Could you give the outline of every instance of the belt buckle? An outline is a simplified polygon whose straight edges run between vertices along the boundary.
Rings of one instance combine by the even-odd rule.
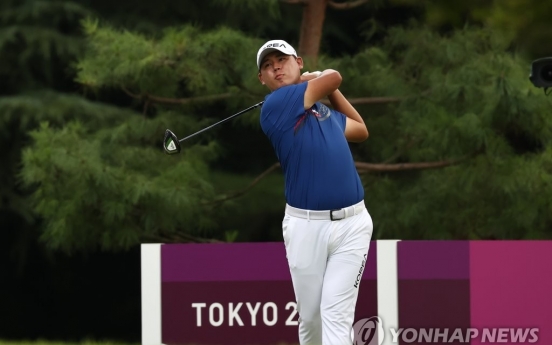
[[[344,219],[345,217],[340,218],[336,219],[334,219],[333,214],[334,211],[339,211],[342,209],[332,209],[334,210],[330,210],[330,220],[333,221]]]

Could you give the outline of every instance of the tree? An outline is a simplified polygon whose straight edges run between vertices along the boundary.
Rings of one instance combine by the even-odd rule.
[[[393,4],[415,6],[425,8],[425,22],[435,28],[460,28],[466,24],[475,25],[486,25],[501,32],[512,39],[512,43],[516,45],[518,49],[533,58],[552,55],[552,45],[545,43],[550,41],[552,37],[552,25],[550,19],[552,15],[552,4],[546,1],[530,0],[495,0],[477,1],[473,0],[461,1],[426,1],[422,2],[417,0],[393,0]]]
[[[338,10],[350,10],[368,3],[368,0],[359,0],[339,2],[324,0],[289,0],[286,2],[303,5],[303,14],[300,31],[298,50],[299,54],[305,58],[311,60],[312,67],[316,69],[318,56],[319,55],[325,16],[328,7]]]
[[[52,247],[68,250],[86,250],[99,247],[106,249],[127,248],[143,241],[202,241],[198,236],[219,237],[208,232],[213,226],[213,206],[214,193],[207,166],[208,161],[216,158],[220,150],[207,134],[198,140],[188,143],[179,157],[168,157],[162,154],[161,141],[164,130],[169,127],[178,133],[192,133],[213,120],[206,118],[206,102],[226,101],[229,108],[238,108],[258,97],[260,86],[254,84],[255,71],[249,68],[252,62],[237,58],[244,47],[252,49],[261,43],[226,28],[205,33],[191,26],[167,29],[158,41],[140,34],[99,26],[97,21],[87,21],[84,28],[90,40],[85,55],[77,65],[77,80],[91,92],[100,92],[104,89],[116,89],[130,100],[135,99],[141,108],[139,112],[83,101],[75,108],[63,110],[74,116],[63,123],[43,123],[38,130],[30,132],[35,144],[24,151],[22,176],[27,184],[36,188],[33,195],[34,209],[45,221],[44,237]],[[251,93],[242,93],[240,89],[248,89]]]
[[[302,7],[302,14],[297,48],[298,54],[306,60],[311,68],[317,69],[319,55],[327,9],[329,8],[340,11],[345,10],[351,10],[370,3],[374,6],[380,5],[380,1],[376,0],[349,0],[343,1],[321,0],[249,0],[244,4],[251,10],[269,8],[268,13],[275,17],[279,17],[279,10],[278,3],[297,5]],[[244,6],[243,0],[226,0],[221,2],[231,7]]]
[[[526,79],[529,62],[517,54],[509,51],[510,41],[491,29],[464,28],[447,35],[440,35],[428,29],[412,28],[392,29],[383,46],[368,49],[350,58],[332,61],[331,65],[344,72],[343,92],[347,94],[392,95],[402,100],[374,107],[367,105],[360,108],[372,132],[368,143],[358,148],[357,157],[372,162],[408,164],[427,162],[456,163],[441,165],[440,169],[385,172],[375,171],[364,176],[368,204],[374,219],[377,238],[428,239],[505,239],[550,238],[552,222],[550,215],[550,198],[552,119],[549,115],[552,101]]]
[[[374,216],[377,238],[538,238],[550,236],[549,196],[552,121],[548,115],[550,99],[532,89],[526,78],[527,61],[507,51],[509,42],[487,29],[465,29],[443,37],[425,28],[393,29],[384,44],[364,50],[351,57],[339,58],[322,57],[319,63],[339,69],[345,80],[342,91],[349,96],[365,116],[372,135],[367,144],[353,146],[359,172],[363,175],[369,208]],[[32,134],[36,144],[24,153],[24,176],[27,183],[37,183],[37,211],[50,221],[45,234],[58,246],[68,242],[71,246],[99,244],[108,248],[132,244],[148,238],[166,241],[185,241],[193,239],[217,219],[208,206],[215,204],[218,211],[226,205],[215,198],[205,155],[217,160],[216,143],[207,135],[201,142],[184,146],[184,159],[172,159],[160,154],[159,140],[165,127],[171,127],[179,134],[185,128],[191,132],[203,125],[196,111],[221,102],[229,108],[240,108],[264,94],[248,61],[238,57],[245,50],[254,51],[261,41],[224,28],[205,32],[189,26],[167,29],[159,40],[88,22],[89,49],[78,65],[78,82],[97,91],[118,88],[141,103],[142,113],[105,117],[105,122],[99,125],[74,123],[61,129],[45,126]],[[543,198],[529,197],[539,191]],[[90,224],[83,239],[81,232]],[[66,190],[67,185],[78,194]]]
[[[252,60],[243,58],[243,51],[255,52],[263,41],[225,27],[209,30],[189,25],[169,27],[154,35],[119,29],[89,19],[84,26],[87,37],[86,53],[77,61],[77,81],[91,99],[109,93],[123,100],[118,108],[72,96],[50,95],[28,113],[45,108],[41,127],[31,133],[33,144],[24,151],[22,175],[27,187],[33,189],[33,210],[45,220],[44,239],[54,247],[73,250],[125,248],[144,241],[204,241],[236,239],[236,223],[225,221],[249,211],[249,220],[266,212],[232,205],[236,197],[250,194],[228,191],[225,181],[234,177],[224,173],[220,164],[227,151],[216,138],[226,131],[213,130],[186,144],[180,157],[163,156],[160,143],[165,127],[183,136],[257,102],[267,93],[258,82]],[[346,57],[319,56],[320,68],[338,68],[344,77],[342,91],[359,107],[371,130],[371,139],[364,145],[353,145],[353,151],[367,191],[367,201],[375,220],[377,238],[536,238],[549,236],[548,198],[527,198],[539,188],[548,196],[550,120],[546,115],[551,101],[533,90],[526,77],[528,62],[510,50],[510,40],[488,29],[467,28],[442,35],[417,26],[390,30],[383,43]],[[259,131],[255,111],[235,122],[236,132],[244,123]],[[248,151],[250,160],[268,161],[266,152]],[[280,184],[271,184],[271,192],[281,196]],[[265,140],[250,143],[255,147],[269,147]],[[265,175],[278,168],[271,161]],[[255,234],[237,239],[246,240],[259,237]]]
[[[13,243],[9,249],[12,256],[18,259],[19,265],[24,265],[30,239],[36,238],[38,220],[28,200],[34,189],[24,187],[20,178],[21,150],[30,142],[27,131],[37,127],[39,122],[47,120],[58,123],[73,115],[66,113],[68,102],[60,102],[62,92],[70,90],[74,87],[73,82],[65,77],[66,70],[72,60],[76,59],[82,51],[84,40],[74,28],[79,26],[79,20],[91,14],[90,10],[75,3],[63,2],[29,1],[25,2],[13,1],[3,1],[0,6],[0,93],[0,157],[2,164],[0,171],[1,184],[0,189],[0,221],[4,238]],[[71,101],[75,98],[63,98],[64,101]]]
[[[127,26],[137,31],[155,36],[162,25],[175,24],[183,19],[198,20],[195,14],[204,13],[208,5],[195,2],[166,2],[167,6],[160,6],[159,2],[152,6],[147,3],[119,2],[115,8],[109,1],[93,1],[94,10],[81,4],[93,5],[87,1],[48,2],[39,0],[22,3],[15,1],[5,1],[0,4],[0,48],[2,52],[0,71],[3,82],[0,87],[0,109],[2,113],[0,139],[0,152],[3,161],[0,173],[3,182],[1,190],[0,220],[4,225],[3,230],[8,231],[8,241],[10,249],[23,267],[26,250],[39,234],[48,242],[50,233],[41,231],[42,222],[49,224],[48,214],[40,203],[42,197],[36,188],[45,186],[23,181],[21,156],[23,151],[34,139],[29,136],[29,131],[59,131],[72,121],[76,123],[71,129],[80,128],[86,133],[90,130],[86,126],[100,127],[126,121],[138,105],[141,113],[144,103],[129,96],[119,88],[100,88],[97,93],[74,82],[75,61],[85,47],[80,21],[89,16],[109,18],[116,27]],[[225,16],[219,10],[220,16],[206,15],[200,24],[208,27],[218,25]],[[78,239],[69,237],[69,242],[63,245],[55,241],[49,242],[53,247],[71,250],[71,242]],[[203,126],[208,120],[198,122],[182,119],[189,126],[186,131]],[[211,103],[210,107],[201,107],[205,115],[216,109]],[[211,158],[206,154],[195,168],[200,169],[202,164]],[[89,246],[85,242],[80,248],[94,249],[98,241]],[[171,128],[179,124],[178,120],[170,120]],[[208,225],[200,225],[196,230],[202,232]],[[226,151],[228,147],[218,147],[216,151]],[[45,141],[45,151],[51,143]],[[39,122],[43,122],[43,127],[39,128]],[[217,176],[217,180],[228,178]],[[254,26],[260,21],[250,23]],[[109,104],[119,106],[110,108]],[[202,240],[193,236],[193,240]],[[156,141],[155,148],[160,147]]]

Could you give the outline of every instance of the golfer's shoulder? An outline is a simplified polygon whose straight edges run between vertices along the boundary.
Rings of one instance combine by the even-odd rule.
[[[284,86],[275,90],[270,94],[266,97],[264,106],[267,106],[267,108],[276,107],[281,107],[290,102],[294,103],[298,99],[303,99],[305,92],[307,86],[306,83],[302,83],[298,84],[295,84]]]

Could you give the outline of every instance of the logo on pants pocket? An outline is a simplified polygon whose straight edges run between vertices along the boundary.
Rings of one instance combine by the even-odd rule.
[[[354,339],[354,345],[382,345],[384,338],[384,332],[382,320],[378,316],[373,316],[369,318],[365,318],[358,321],[353,325]]]

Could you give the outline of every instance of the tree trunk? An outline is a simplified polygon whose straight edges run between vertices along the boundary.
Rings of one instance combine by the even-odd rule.
[[[304,6],[299,41],[298,54],[303,57],[310,66],[315,69],[317,65],[317,60],[320,48],[320,44],[322,36],[322,32],[328,0],[308,0]]]

